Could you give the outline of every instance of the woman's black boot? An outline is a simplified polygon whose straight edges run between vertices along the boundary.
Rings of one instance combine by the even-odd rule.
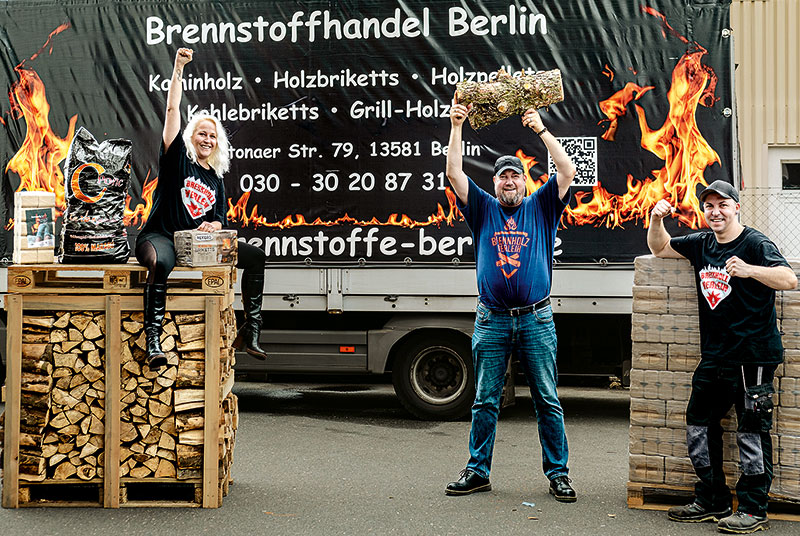
[[[259,339],[262,322],[261,308],[264,283],[264,273],[254,275],[245,273],[242,279],[241,289],[245,320],[238,333],[233,345],[238,349],[244,350],[250,355],[264,361],[267,357],[267,353],[259,346]]]
[[[151,370],[157,370],[163,366],[167,365],[167,359],[160,345],[160,340],[162,332],[162,325],[165,313],[167,284],[151,283],[153,284],[145,284],[144,291],[144,329],[146,337],[146,363]]]

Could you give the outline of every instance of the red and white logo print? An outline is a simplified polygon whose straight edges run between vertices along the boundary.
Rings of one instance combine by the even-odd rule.
[[[203,183],[197,180],[193,175],[185,179],[183,188],[181,188],[181,197],[184,205],[192,218],[198,219],[214,207],[216,196],[214,191]]]
[[[700,283],[701,292],[712,310],[731,293],[730,275],[724,267],[713,267],[709,265],[699,271]]]

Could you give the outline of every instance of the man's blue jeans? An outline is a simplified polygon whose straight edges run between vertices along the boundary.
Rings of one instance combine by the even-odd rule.
[[[542,447],[543,469],[548,479],[568,474],[568,446],[564,427],[563,412],[558,398],[556,386],[557,382],[556,356],[557,342],[552,310],[549,305],[534,312],[515,317],[492,311],[480,302],[476,312],[475,328],[472,339],[473,360],[475,372],[476,396],[472,409],[472,423],[469,442],[470,459],[466,467],[485,478],[489,477],[501,396],[509,357],[513,355],[518,359],[525,373],[530,389],[538,422],[539,439]]]

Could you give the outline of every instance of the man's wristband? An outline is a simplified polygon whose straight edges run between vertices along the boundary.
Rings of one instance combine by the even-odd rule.
[[[543,127],[543,129],[535,133],[538,135],[541,136],[546,132],[548,131],[547,127]]]

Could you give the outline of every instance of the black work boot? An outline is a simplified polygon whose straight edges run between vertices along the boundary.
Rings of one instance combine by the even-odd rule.
[[[710,521],[717,522],[721,519],[731,515],[731,508],[713,509],[708,509],[695,502],[687,505],[673,507],[668,510],[668,518],[673,521],[684,522],[705,522]]]
[[[460,480],[448,483],[445,491],[446,495],[465,495],[477,492],[486,492],[492,489],[489,479],[481,476],[469,469],[464,469],[460,474]]]
[[[241,284],[242,298],[245,320],[238,333],[233,345],[238,349],[244,350],[250,355],[263,361],[267,358],[267,353],[259,346],[259,339],[262,322],[261,308],[264,283],[264,273],[256,274],[244,273]]]
[[[160,339],[162,332],[162,325],[165,313],[167,284],[151,283],[146,283],[144,289],[144,329],[146,337],[146,363],[151,370],[157,370],[167,364],[167,359],[160,345]]]

